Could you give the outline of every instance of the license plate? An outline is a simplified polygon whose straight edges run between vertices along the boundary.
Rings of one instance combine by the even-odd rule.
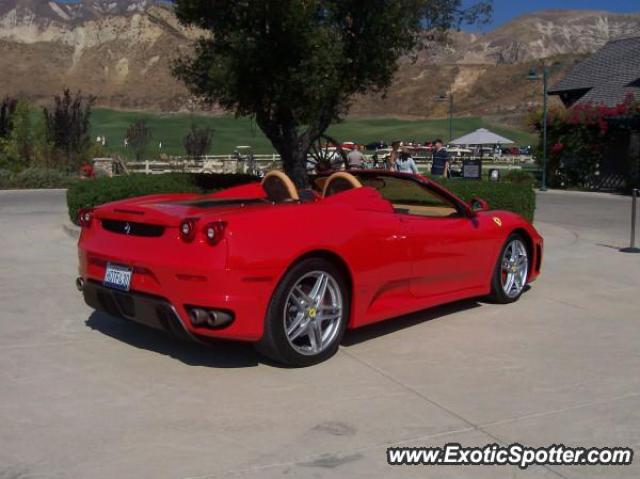
[[[124,291],[129,291],[132,274],[132,269],[128,267],[124,266],[107,263],[103,284],[104,286]]]

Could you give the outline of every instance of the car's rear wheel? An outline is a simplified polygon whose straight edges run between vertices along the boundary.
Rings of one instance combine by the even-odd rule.
[[[265,320],[265,330],[262,340],[256,345],[259,352],[276,361],[290,366],[301,367],[308,366],[326,360],[336,352],[345,330],[348,319],[350,307],[349,291],[343,274],[332,262],[319,258],[309,258],[298,263],[289,270],[275,290]]]
[[[495,268],[492,280],[492,299],[499,303],[505,304],[517,301],[522,294],[527,283],[529,268],[529,253],[525,241],[521,235],[517,234],[513,234],[509,236],[502,249]]]

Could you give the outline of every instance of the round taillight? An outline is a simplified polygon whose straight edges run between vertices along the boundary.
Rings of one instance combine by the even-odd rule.
[[[223,239],[226,226],[226,222],[219,221],[217,222],[209,223],[204,227],[203,232],[207,243],[213,246],[219,243]]]
[[[196,228],[196,219],[189,218],[182,221],[179,227],[179,231],[181,239],[186,242],[191,242],[195,238]]]
[[[86,228],[90,227],[92,221],[93,215],[93,209],[89,208],[87,208],[79,210],[78,215],[78,224],[82,227],[86,227]]]

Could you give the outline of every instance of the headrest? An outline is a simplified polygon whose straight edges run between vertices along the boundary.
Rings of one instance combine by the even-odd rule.
[[[359,180],[356,177],[349,173],[343,172],[336,172],[329,177],[324,185],[322,197],[326,197],[345,191],[356,188],[359,188],[363,186]]]
[[[266,174],[261,183],[264,190],[269,200],[278,203],[288,201],[299,201],[299,196],[297,190],[293,182],[286,174],[281,171],[273,170]]]

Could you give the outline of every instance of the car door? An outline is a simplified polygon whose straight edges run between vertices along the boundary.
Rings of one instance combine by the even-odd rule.
[[[483,224],[478,217],[468,216],[464,207],[452,198],[445,196],[439,191],[424,184],[405,178],[386,178],[384,189],[402,223],[411,262],[411,271],[410,290],[413,296],[422,298],[439,296],[478,287],[485,281],[488,257],[490,253],[491,243],[483,232]]]
[[[433,217],[410,214],[404,214],[401,218],[408,240],[412,265],[412,278],[410,282],[410,289],[413,296],[426,298],[455,293],[480,286],[486,269],[484,256],[486,252],[486,243],[479,231],[479,223],[465,216],[450,217]]]

